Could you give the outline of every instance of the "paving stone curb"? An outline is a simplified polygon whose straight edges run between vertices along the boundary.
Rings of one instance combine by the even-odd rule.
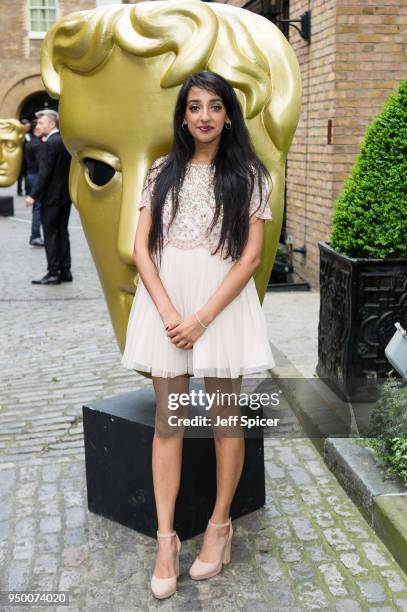
[[[332,439],[326,438],[324,445],[324,461],[353,501],[357,505],[368,522],[392,554],[403,570],[407,573],[407,493],[402,485],[392,480],[385,480],[384,470],[377,464],[377,460],[370,448],[364,446],[354,439]]]
[[[278,380],[283,392],[287,392],[289,405],[326,464],[351,499],[356,504],[367,521],[394,557],[403,571],[407,573],[407,491],[400,481],[386,478],[385,471],[380,465],[372,449],[363,445],[357,437],[344,438],[324,436],[326,417],[322,412],[321,406],[311,406],[313,392],[311,378],[309,382],[309,392],[305,401],[306,407],[293,396],[287,379],[296,378],[306,380],[299,370],[281,354],[273,344],[273,352],[278,353],[279,363],[284,364],[280,367],[273,369],[273,376]],[[332,393],[327,387],[326,391],[327,397]]]

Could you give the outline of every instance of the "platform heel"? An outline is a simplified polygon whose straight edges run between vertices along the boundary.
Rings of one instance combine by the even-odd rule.
[[[196,580],[209,578],[215,576],[222,570],[223,564],[227,564],[230,562],[231,550],[231,544],[233,532],[231,517],[229,517],[229,520],[225,523],[220,524],[214,523],[209,519],[210,524],[215,527],[224,527],[229,525],[229,532],[219,561],[211,563],[201,561],[198,555],[190,568],[189,573],[190,577]]]
[[[181,543],[178,536],[175,531],[167,534],[162,534],[157,531],[157,538],[167,538],[175,536],[177,541],[177,551],[175,563],[175,575],[168,578],[159,578],[153,574],[151,578],[151,590],[154,596],[159,599],[163,599],[171,596],[176,592],[177,580],[180,572],[179,565],[179,560],[181,547]]]

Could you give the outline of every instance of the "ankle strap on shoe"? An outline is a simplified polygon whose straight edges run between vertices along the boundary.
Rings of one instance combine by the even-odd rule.
[[[176,534],[175,529],[173,532],[166,534],[164,534],[160,533],[157,529],[157,537],[161,538],[172,537]]]
[[[229,525],[231,521],[231,517],[229,517],[228,521],[224,523],[220,524],[215,523],[210,519],[209,518],[209,522],[212,526],[219,527],[224,527]]]

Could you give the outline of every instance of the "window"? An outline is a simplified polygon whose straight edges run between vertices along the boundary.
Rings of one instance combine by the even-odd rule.
[[[31,38],[43,38],[48,29],[51,27],[56,20],[57,16],[57,0],[29,0],[29,13],[30,35]]]

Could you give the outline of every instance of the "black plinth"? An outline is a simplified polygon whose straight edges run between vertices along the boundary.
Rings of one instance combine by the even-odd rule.
[[[83,417],[88,510],[152,537],[156,538],[157,522],[152,477],[151,459],[155,412],[155,396],[152,385],[143,389],[83,405]],[[180,488],[176,504],[174,526],[180,538],[184,540],[203,532],[213,509],[216,493],[216,460],[213,437],[188,437],[186,426],[183,444],[183,457]],[[261,428],[245,439],[245,460],[242,475],[235,494],[230,513],[233,519],[251,512],[263,506],[265,501],[264,440]],[[189,417],[202,414],[202,408],[190,406]],[[206,388],[194,379],[191,383],[191,388]],[[241,414],[250,414],[243,409]]]
[[[11,196],[0,196],[0,216],[14,216],[14,204],[13,197]]]

